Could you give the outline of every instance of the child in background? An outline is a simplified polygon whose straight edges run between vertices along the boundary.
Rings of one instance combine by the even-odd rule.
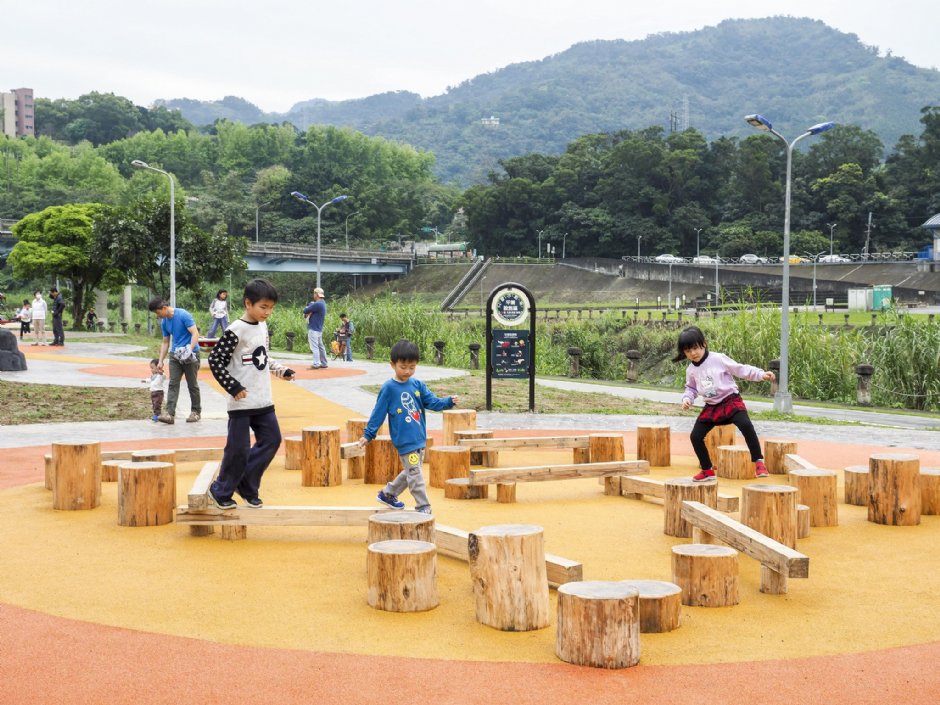
[[[756,477],[768,477],[759,440],[733,377],[754,381],[774,380],[774,372],[738,363],[724,354],[709,351],[704,335],[698,327],[690,326],[680,333],[674,363],[687,358],[691,363],[687,369],[685,391],[682,397],[682,410],[690,408],[698,395],[703,397],[705,405],[697,419],[691,433],[690,439],[702,470],[691,479],[696,482],[705,482],[717,478],[704,438],[715,426],[733,423],[742,433],[754,463]]]
[[[222,289],[217,292],[216,297],[210,305],[209,311],[213,319],[207,335],[210,338],[214,337],[217,330],[221,334],[226,330],[229,324],[228,319],[228,304],[227,299],[228,293],[226,289]]]
[[[156,423],[160,415],[164,398],[165,377],[160,368],[159,360],[155,358],[150,361],[150,378],[142,381],[149,382],[150,394],[153,414],[152,421]]]
[[[337,331],[338,338],[345,361],[353,361],[352,355],[351,338],[356,328],[346,313],[340,313],[341,324]]]
[[[32,311],[29,299],[24,299],[22,308],[16,313],[16,319],[20,321],[20,339],[22,340],[25,334],[30,333],[32,316]]]
[[[406,505],[398,499],[398,495],[407,487],[415,501],[417,511],[430,514],[431,510],[422,473],[422,467],[426,442],[426,428],[425,409],[439,411],[451,408],[460,401],[457,395],[439,399],[432,393],[425,383],[413,378],[419,358],[419,351],[415,343],[402,339],[391,348],[390,361],[394,377],[383,384],[376,401],[374,409],[359,441],[359,446],[364,446],[375,437],[387,416],[391,440],[400,457],[402,471],[377,494],[377,501],[395,509],[402,509]]]

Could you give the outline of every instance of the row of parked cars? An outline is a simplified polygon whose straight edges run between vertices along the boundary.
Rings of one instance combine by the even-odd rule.
[[[690,261],[694,264],[715,264],[720,261],[715,257],[702,255],[691,258],[691,260],[670,254],[661,254],[654,258],[654,262],[671,264],[686,263]],[[770,259],[749,253],[742,255],[737,259],[738,263],[754,265],[761,264],[770,264]],[[832,254],[819,257],[818,263],[847,263],[851,262],[850,258],[840,255]],[[789,258],[791,265],[813,261],[792,254]],[[783,259],[781,256],[777,261],[781,263]],[[725,263],[735,261],[726,259]]]

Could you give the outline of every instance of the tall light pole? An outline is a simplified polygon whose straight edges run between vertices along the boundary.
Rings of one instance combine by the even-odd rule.
[[[696,246],[696,257],[700,256],[700,234],[703,228],[693,228],[697,235]]]
[[[832,122],[819,123],[809,128],[790,142],[772,127],[772,123],[759,114],[753,114],[744,117],[747,123],[758,129],[769,132],[784,143],[786,147],[785,213],[784,222],[783,261],[781,316],[780,371],[777,393],[774,398],[774,410],[781,413],[792,413],[792,397],[788,390],[788,364],[789,318],[790,220],[792,155],[794,146],[803,138],[819,134],[828,130],[836,125]]]
[[[816,269],[819,258],[826,253],[824,251],[813,255],[806,253],[808,255],[813,259],[813,282],[812,286],[813,290],[813,307],[815,312],[817,304],[817,282]]]
[[[541,259],[542,257],[542,253],[541,242],[542,234],[545,230],[539,230],[538,233],[538,258]]]
[[[256,243],[258,243],[260,239],[260,221],[259,214],[260,208],[271,204],[274,201],[271,201],[260,204],[256,204]]]
[[[835,223],[831,223],[826,225],[830,228],[830,253],[829,251],[830,257],[833,253],[833,238],[834,230],[838,225]]]
[[[568,233],[564,233],[563,236],[563,248],[562,259],[565,259],[565,250],[566,238]]]
[[[321,215],[322,211],[326,206],[340,202],[347,199],[348,195],[341,195],[336,197],[320,206],[313,202],[306,196],[300,192],[295,191],[290,194],[293,198],[308,204],[317,210],[317,238],[316,261],[316,270],[317,274],[316,283],[316,287],[320,289],[321,283]]]
[[[170,173],[161,169],[152,166],[140,160],[132,160],[131,165],[135,168],[153,171],[164,175],[168,178],[170,186],[170,242],[169,265],[170,287],[170,306],[175,308],[176,304],[176,280],[175,257],[175,196],[174,179]]]
[[[642,235],[638,235],[637,238],[637,261],[639,264],[640,258],[640,249],[642,237]]]
[[[346,216],[345,221],[345,230],[346,250],[349,251],[348,226],[348,221],[351,216],[360,212],[358,210],[353,212]]]

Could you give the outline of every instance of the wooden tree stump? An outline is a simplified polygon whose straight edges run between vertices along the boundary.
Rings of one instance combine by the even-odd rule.
[[[755,466],[751,458],[749,449],[745,446],[719,446],[717,450],[717,456],[712,458],[717,476],[722,478],[740,480],[751,479],[755,478]]]
[[[468,544],[469,560],[475,603],[476,618],[478,622],[504,631],[527,631],[547,627],[550,620],[549,596],[542,527],[531,525],[507,524],[482,527],[469,534]]]
[[[446,480],[457,478],[468,478],[470,473],[470,450],[464,446],[446,445],[427,449],[427,457],[429,465],[429,480],[428,484],[432,487],[440,489],[444,488]]]
[[[613,669],[635,666],[640,660],[640,641],[639,594],[637,589],[622,582],[600,581],[581,581],[564,584],[558,587],[556,641],[555,652],[559,659],[571,664]]]
[[[688,538],[692,536],[692,525],[681,517],[681,506],[683,501],[687,500],[700,502],[712,508],[717,508],[717,482],[696,483],[690,478],[675,478],[667,480],[664,484],[664,535]]]
[[[55,465],[54,464],[52,453],[44,454],[44,485],[47,490],[53,490],[54,486]]]
[[[359,417],[347,419],[346,426],[347,442],[354,442],[359,440],[363,435],[364,430],[368,422],[368,418],[362,418]],[[347,479],[362,479],[365,473],[366,459],[365,455],[349,458],[347,461]],[[379,433],[384,433],[384,425],[379,431]]]
[[[588,455],[595,462],[612,462],[625,460],[625,454],[624,439],[621,433],[598,433],[589,435],[589,442]],[[620,496],[620,477],[604,477],[605,495]]]
[[[940,468],[936,467],[922,467],[920,471],[921,501],[921,515],[936,515],[940,514]]]
[[[791,548],[796,548],[797,530],[797,488],[789,485],[765,484],[750,484],[742,488],[740,519],[741,523]]]
[[[870,456],[869,463],[870,470],[868,520],[878,524],[901,526],[919,525],[921,514],[920,461],[916,455],[884,453]]]
[[[676,630],[680,625],[680,620],[682,601],[682,592],[679,586],[670,582],[654,580],[624,580],[623,583],[638,590],[639,594],[640,629],[641,633],[661,633]]]
[[[432,542],[413,540],[386,540],[368,545],[367,557],[368,587],[368,603],[372,608],[394,612],[414,612],[432,610],[439,605],[436,581],[436,546]]]
[[[810,508],[810,524],[814,527],[838,526],[837,481],[837,474],[832,470],[816,468],[797,468],[789,471],[789,481],[791,485],[797,488],[799,492],[797,502],[806,505]]]
[[[637,425],[637,459],[648,460],[651,466],[666,467],[671,466],[671,428],[666,425]],[[592,454],[592,463],[598,460]]]
[[[497,483],[496,487],[497,493],[496,499],[497,503],[516,503],[516,483]]]
[[[734,446],[736,443],[736,427],[732,424],[713,427],[705,437],[705,444],[713,463],[717,462],[718,450],[719,446]]]
[[[301,470],[303,465],[303,436],[285,436],[283,440],[285,448],[285,455],[284,466],[285,470]]]
[[[131,456],[131,461],[136,463],[147,462],[161,462],[173,464],[175,471],[176,459],[176,451],[173,449],[146,449],[132,451]]]
[[[223,540],[232,541],[243,540],[247,539],[247,525],[223,525],[221,528],[221,537]]]
[[[846,504],[858,506],[868,506],[869,500],[869,467],[866,465],[847,466],[844,470],[844,500]]]
[[[176,503],[176,488],[175,465],[167,462],[148,461],[144,462],[125,462],[120,465],[118,472],[118,524],[122,526],[158,526],[172,522]]]
[[[452,446],[457,444],[457,439],[454,433],[459,430],[476,430],[476,411],[469,409],[450,409],[442,412],[443,428],[443,438],[442,443],[446,446]]]
[[[379,435],[365,446],[365,459],[363,480],[364,484],[374,484],[385,485],[396,477],[402,470],[401,460],[388,435]]]
[[[682,589],[682,604],[691,606],[712,607],[730,606],[738,604],[738,552],[730,547],[713,544],[678,544],[672,548],[672,581]]]
[[[471,451],[470,458],[470,464],[488,467],[498,467],[498,451]],[[461,440],[467,439],[471,440],[478,439],[493,439],[493,431],[482,429],[454,430],[455,443]]]
[[[444,497],[450,499],[468,500],[475,499],[484,499],[488,498],[488,485],[469,485],[469,478],[451,478],[444,481]]]
[[[411,511],[393,511],[377,513],[369,517],[368,534],[368,544],[389,540],[413,540],[434,543],[434,515]]]
[[[810,508],[804,504],[797,504],[797,538],[800,539],[809,537],[810,533]]]
[[[127,460],[103,460],[101,464],[101,478],[102,482],[118,482],[118,470],[121,465],[127,463]]]
[[[302,429],[303,447],[301,474],[302,487],[321,487],[336,486],[342,484],[340,449],[340,431],[339,427],[319,426],[313,426]]]
[[[591,462],[590,451],[590,447],[586,448],[572,448],[573,456],[572,460],[573,464],[586,464]]]
[[[784,463],[785,454],[798,454],[798,445],[796,441],[775,439],[769,439],[764,442],[764,458],[766,467],[769,473],[786,475],[787,473]]]
[[[52,464],[55,469],[53,485],[53,508],[59,510],[84,510],[96,508],[100,503],[101,452],[99,442],[83,443],[58,443],[52,443]]]

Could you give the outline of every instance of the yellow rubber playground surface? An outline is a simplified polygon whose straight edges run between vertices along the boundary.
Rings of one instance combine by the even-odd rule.
[[[504,633],[476,623],[467,563],[438,557],[439,607],[427,613],[395,614],[373,610],[366,604],[365,531],[363,527],[249,527],[247,540],[230,542],[216,535],[195,539],[184,526],[118,527],[116,484],[104,483],[101,506],[93,511],[55,512],[42,482],[44,445],[5,450],[0,458],[0,703],[387,703],[624,702],[636,698],[664,703],[937,703],[940,692],[940,516],[923,516],[919,527],[885,527],[868,522],[865,508],[839,503],[839,527],[815,528],[796,548],[810,557],[809,579],[791,579],[787,595],[759,593],[759,563],[740,555],[740,605],[724,608],[683,607],[682,627],[668,634],[642,634],[640,666],[615,672],[565,665],[554,656],[555,625],[534,632]],[[687,540],[664,536],[662,504],[605,496],[596,479],[519,484],[516,504],[445,499],[441,490],[429,490],[437,522],[466,530],[497,522],[544,526],[546,552],[583,562],[585,580],[671,579],[671,546]],[[261,494],[268,505],[373,506],[376,487],[355,479],[333,488],[302,488],[298,471],[286,471],[280,454],[265,476]],[[295,385],[276,384],[276,404],[285,436],[309,425],[344,425],[355,412]],[[906,450],[799,440],[799,453],[822,468],[866,463],[870,453]],[[695,470],[687,437],[673,433],[671,468],[653,468],[652,478],[687,476]],[[570,451],[501,452],[500,466],[569,462]],[[182,423],[177,436],[158,445],[165,447],[222,446],[224,438],[189,438]],[[176,495],[183,499],[202,463],[179,464]],[[156,447],[153,441],[100,441],[103,449]],[[922,465],[940,465],[940,452],[918,451]],[[738,495],[745,482],[720,480],[720,491]],[[634,432],[624,432],[628,458],[637,445]],[[594,430],[561,428],[546,435]],[[87,361],[103,374],[108,365]],[[446,381],[434,386],[446,394]]]

